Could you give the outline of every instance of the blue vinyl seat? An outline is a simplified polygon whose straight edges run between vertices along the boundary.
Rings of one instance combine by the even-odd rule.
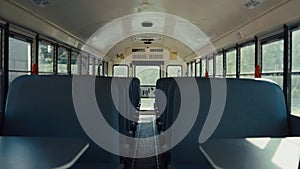
[[[7,136],[36,136],[59,137],[80,137],[88,140],[90,144],[89,148],[79,160],[77,165],[92,165],[98,168],[106,168],[107,166],[111,166],[111,168],[124,168],[124,164],[120,164],[120,157],[104,150],[93,142],[84,131],[77,118],[73,103],[72,94],[72,76],[40,76],[35,75],[31,76],[21,76],[11,83],[8,93],[6,107],[3,125],[3,134]],[[138,79],[127,78],[121,80],[128,81],[135,81],[130,84],[130,89],[120,88],[120,86],[115,86],[115,88],[111,89],[111,78],[103,77],[95,77],[95,88],[96,98],[99,108],[108,123],[116,130],[120,132],[127,132],[128,128],[126,125],[120,125],[122,124],[126,124],[126,121],[120,122],[120,116],[112,99],[111,90],[117,90],[117,94],[122,95],[124,91],[129,92],[139,90],[139,83]],[[137,104],[139,101],[139,95],[135,95],[134,98],[130,93],[130,102]],[[90,78],[87,76],[77,77],[80,78]]]
[[[225,91],[227,92],[224,110],[221,120],[211,138],[236,138],[268,136],[271,137],[283,137],[289,135],[286,107],[283,93],[280,87],[276,84],[262,80],[240,79],[226,79],[227,86]],[[211,94],[212,90],[211,86],[211,82],[216,84],[222,82],[222,79],[195,78],[198,86],[200,99],[198,115],[195,123],[190,131],[182,141],[170,151],[170,164],[169,168],[178,169],[182,166],[193,168],[192,166],[197,166],[200,168],[211,168],[209,163],[199,149],[199,144],[198,140],[209,112],[211,105]],[[164,120],[166,126],[171,126],[174,121],[176,120],[178,111],[181,103],[180,90],[178,86],[175,82],[177,78],[167,78],[165,79],[160,79],[157,86],[168,86],[163,89],[168,100],[163,116],[172,120]],[[190,78],[180,78],[184,80]],[[191,100],[195,98],[187,98]],[[187,86],[191,84],[186,84]]]

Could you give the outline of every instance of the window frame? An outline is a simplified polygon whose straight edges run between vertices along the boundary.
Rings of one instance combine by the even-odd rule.
[[[215,66],[214,61],[215,63],[214,59],[215,61],[214,56],[214,55],[210,57],[207,57],[207,61],[208,65],[207,63],[208,69],[208,73],[209,77],[215,77]],[[212,68],[210,68],[211,64],[210,66],[211,63],[212,61]],[[211,69],[212,71],[213,72],[210,71]]]
[[[3,48],[4,44],[4,27],[0,22],[0,68],[2,76],[3,74],[3,64],[4,50],[3,52],[4,46]],[[1,86],[3,85],[1,84],[0,84]],[[2,78],[1,81],[3,80]]]
[[[89,54],[86,52],[81,52],[81,56],[80,61],[81,61],[80,66],[80,75],[88,75],[89,67]],[[86,61],[87,62],[83,62],[85,57]],[[85,67],[85,70],[83,70],[83,67]]]
[[[229,48],[223,52],[225,52],[225,64],[226,62],[225,66],[226,72],[225,77],[228,78],[236,78],[238,77],[237,68],[238,67],[237,63],[238,57],[237,58],[238,52],[237,50],[239,49],[235,46],[230,48]],[[233,74],[228,74],[228,53],[230,53],[231,52],[235,52],[235,73]],[[224,56],[223,57],[224,59]]]
[[[163,64],[155,63],[151,64],[151,61],[150,64],[142,64],[144,63],[140,64],[134,64],[134,77],[137,77],[137,73],[136,68],[138,66],[155,66],[159,67],[159,71],[160,69],[159,74],[159,80],[162,76],[162,70]],[[153,87],[157,85],[155,84],[151,85],[147,84],[146,85],[142,84],[140,85],[143,86],[151,86],[149,87],[153,86]]]
[[[129,66],[126,64],[114,64],[112,67],[112,75],[113,77],[117,77],[119,76],[115,76],[115,72],[114,68],[117,66],[126,66],[127,68],[127,76],[125,77],[129,77]]]
[[[33,56],[33,47],[34,39],[28,36],[24,35],[21,34],[13,31],[9,31],[9,35],[8,39],[12,38],[20,41],[29,43],[30,45],[30,59],[28,60],[28,64],[30,68],[30,69],[26,71],[24,70],[17,70],[11,69],[9,68],[10,61],[10,57],[8,52],[8,62],[9,64],[6,66],[8,66],[7,71],[8,69],[8,80],[10,76],[9,73],[12,72],[17,73],[32,74],[32,70]],[[9,44],[9,40],[7,43]],[[9,83],[10,79],[8,82]]]
[[[166,68],[166,77],[170,77],[168,75],[168,68],[171,66],[179,66],[181,70],[180,78],[181,77],[183,76],[183,70],[182,65],[176,64],[169,64],[171,65],[167,65]]]
[[[299,31],[300,33],[300,25],[291,29],[290,30],[290,37],[289,35],[290,41],[290,57],[290,64],[289,62],[290,69],[288,69],[289,83],[289,92],[287,93],[290,93],[287,99],[287,103],[289,108],[289,113],[293,116],[300,117],[300,114],[294,113],[293,112],[293,93],[292,89],[293,85],[293,75],[294,77],[296,76],[300,77],[300,70],[298,70],[294,71],[293,68],[294,57],[293,52],[294,48],[293,47],[293,32]],[[299,58],[300,56],[300,55],[298,56]],[[300,39],[299,40],[300,42]],[[300,54],[300,51],[299,52]]]
[[[224,77],[224,57],[223,52],[218,52],[214,55],[215,61],[215,77],[222,78]],[[217,67],[218,69],[217,64],[217,59],[218,57],[222,57],[221,64],[223,66],[220,67],[222,74],[217,74]]]
[[[206,77],[206,74],[205,76],[207,69],[207,56],[204,57],[200,59],[201,65],[200,64],[201,69],[201,73],[200,77]],[[204,62],[205,65],[203,65]]]
[[[96,66],[95,68],[96,62],[96,56],[89,54],[88,69],[89,75],[92,76],[96,76],[96,68],[95,70]],[[90,66],[92,66],[92,70],[90,70]]]
[[[195,76],[197,77],[201,77],[201,63],[200,59],[198,59],[196,60],[195,69]]]
[[[239,73],[239,77],[246,78],[241,76],[253,76],[254,79],[255,75],[255,71],[256,63],[255,64],[256,60],[255,62],[256,58],[256,54],[254,54],[258,51],[256,51],[257,49],[256,45],[257,45],[255,42],[255,40],[251,40],[251,41],[246,42],[240,45],[239,48],[240,52],[239,61],[239,67],[240,65],[239,71],[240,69]],[[254,62],[253,73],[242,73],[242,48],[247,47],[252,45],[254,45],[254,53],[253,60]]]
[[[191,75],[191,62],[187,63],[187,76],[190,77]]]
[[[62,44],[58,44],[57,46],[56,61],[57,64],[56,65],[57,74],[60,75],[66,75],[70,74],[69,75],[71,74],[70,67],[71,48],[67,46]],[[58,61],[59,55],[58,57],[59,49],[62,48],[66,49],[67,53],[67,72],[58,72]]]
[[[196,60],[195,60],[191,62],[191,77],[196,77]]]
[[[81,51],[75,48],[72,48],[71,51],[70,56],[71,54],[70,58],[71,56],[70,61],[70,69],[71,67],[70,74],[73,75],[80,75],[81,73]],[[74,73],[72,70],[72,64],[73,66],[72,62],[73,58],[71,57],[73,57],[73,53],[76,53],[77,54],[77,58],[76,60],[80,62],[78,64],[76,61],[77,67],[77,73]],[[79,60],[78,58],[79,56]]]
[[[46,72],[38,70],[39,73],[44,74],[55,74],[55,69],[56,53],[56,48],[57,48],[56,44],[50,41],[43,38],[39,38],[38,41],[39,45],[38,43],[38,48],[40,47],[40,43],[43,42],[49,44],[47,45],[52,45],[53,47],[53,57],[52,55],[53,59],[52,57],[53,61],[53,71],[51,72]],[[38,67],[39,70],[39,58],[40,60],[39,56],[40,56],[38,51],[37,57],[37,61]],[[39,51],[39,49],[37,50]]]
[[[267,78],[270,76],[279,77],[277,76],[282,76],[282,84],[277,84],[282,87],[283,87],[284,83],[284,38],[283,33],[279,33],[261,40],[260,41],[260,60],[261,72],[261,76]],[[276,42],[280,42],[278,41],[283,41],[283,49],[282,58],[283,68],[281,72],[279,71],[275,71],[263,72],[263,46],[269,44]]]

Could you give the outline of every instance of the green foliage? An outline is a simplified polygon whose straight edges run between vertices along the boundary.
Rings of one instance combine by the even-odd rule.
[[[300,30],[299,30],[292,32],[292,72],[300,72]],[[300,75],[292,75],[292,80],[291,78],[292,85],[291,85],[292,103],[292,114],[295,114],[300,116]]]
[[[292,46],[292,70],[295,71],[300,71],[300,30],[296,31],[295,30],[292,34],[292,43],[293,41]]]
[[[226,74],[236,74],[236,50],[234,50],[232,51],[227,53],[226,58],[227,63],[226,66]]]
[[[113,67],[114,71],[113,73],[115,77],[128,77],[128,66],[124,65],[118,65],[118,66],[116,65],[114,66]]]
[[[140,79],[141,85],[156,85],[156,81],[160,78],[160,67],[158,66],[136,66],[136,77]]]
[[[61,64],[67,64],[68,60],[68,50],[64,48],[60,47],[58,50],[58,63]]]
[[[262,46],[262,72],[283,72],[283,40],[279,40],[271,43],[266,44]]]
[[[41,72],[53,72],[53,64],[54,52],[54,48],[53,46],[46,43],[40,42],[39,45],[39,60],[38,58],[39,70]]]
[[[169,77],[180,77],[182,74],[181,66],[175,66],[171,65],[167,67],[168,78]]]
[[[53,62],[54,51],[53,50],[53,46],[47,45],[49,44],[41,43],[39,45],[39,62],[42,63],[48,63],[48,64]]]
[[[201,61],[202,67],[202,77],[205,77],[206,67],[206,60],[205,59]]]
[[[215,57],[216,59],[216,76],[223,76],[223,56],[224,55],[220,54]]]
[[[208,62],[208,72],[210,77],[212,77],[213,73],[213,59],[209,59]]]
[[[256,45],[252,44],[241,48],[240,59],[240,74],[244,74],[242,73],[248,74],[252,73],[254,78],[255,66],[255,46]]]

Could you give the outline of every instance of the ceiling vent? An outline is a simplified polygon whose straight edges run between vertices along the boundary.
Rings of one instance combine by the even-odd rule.
[[[252,9],[256,7],[264,1],[265,0],[248,0],[245,2],[245,6],[249,9]]]
[[[163,55],[149,55],[149,59],[163,59]]]
[[[148,57],[145,55],[140,55],[136,54],[131,57],[134,59],[146,59]]]
[[[163,52],[165,50],[162,48],[152,48],[151,47],[150,52]]]
[[[49,0],[30,0],[33,2],[39,6],[39,7],[43,8],[50,4]]]
[[[138,52],[145,52],[146,50],[142,48],[133,48],[132,51],[133,53]]]

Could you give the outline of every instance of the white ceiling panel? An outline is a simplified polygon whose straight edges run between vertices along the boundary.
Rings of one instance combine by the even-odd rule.
[[[120,0],[48,0],[49,4],[42,8],[31,0],[10,0],[10,1],[18,4],[28,10],[53,23],[80,38],[84,41],[87,41],[91,36],[105,25],[121,17],[135,13],[152,12],[160,12],[174,15],[187,20],[196,26],[212,41],[236,29],[242,25],[269,11],[271,9],[288,0],[265,0],[254,9],[249,9],[245,7],[245,0]],[[137,28],[136,26],[130,27],[126,26],[121,28],[111,28],[119,33]],[[163,24],[165,31],[174,31],[174,29],[180,29],[180,26],[176,27],[172,26],[173,23]],[[106,36],[107,41],[115,41],[115,37],[113,33]],[[145,33],[154,33],[152,32],[142,32]],[[168,44],[164,44],[164,46],[168,46]]]

